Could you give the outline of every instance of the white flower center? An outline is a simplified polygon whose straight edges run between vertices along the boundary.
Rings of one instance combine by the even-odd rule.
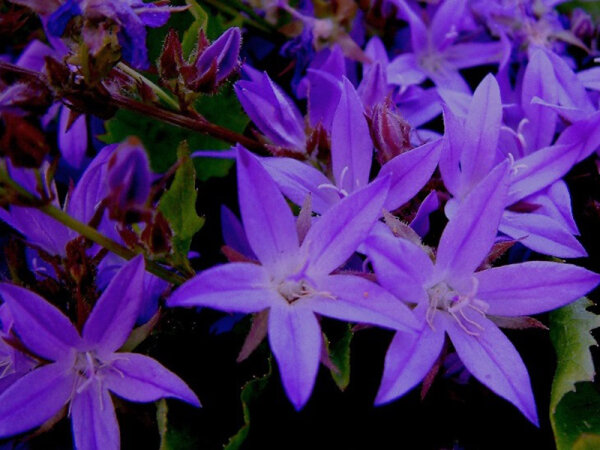
[[[468,335],[477,335],[484,329],[481,325],[467,315],[470,309],[484,317],[489,306],[488,304],[476,298],[478,286],[478,280],[473,277],[471,291],[465,294],[460,294],[446,283],[442,282],[437,284],[428,290],[429,298],[429,304],[426,315],[426,319],[430,327],[434,330],[433,321],[434,317],[437,311],[443,311],[451,316]]]

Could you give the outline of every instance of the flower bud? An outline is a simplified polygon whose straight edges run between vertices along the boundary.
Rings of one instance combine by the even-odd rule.
[[[210,46],[206,46],[207,42],[202,31],[200,33],[198,51],[195,61],[192,65],[187,65],[181,69],[181,73],[186,83],[187,87],[193,91],[212,92],[216,90],[232,73],[240,67],[239,54],[241,46],[241,33],[239,28],[234,27],[227,30],[214,42]]]
[[[410,141],[410,126],[393,106],[389,99],[373,106],[372,113],[369,125],[370,133],[377,151],[377,156],[379,163],[383,165],[388,161],[412,148]]]
[[[571,30],[576,37],[583,39],[591,37],[594,33],[594,23],[592,17],[584,10],[580,8],[576,8],[572,11],[571,24]]]
[[[151,172],[147,155],[140,141],[136,138],[131,137],[118,146],[108,161],[107,180],[109,193],[108,197],[109,215],[111,219],[129,223],[137,222],[147,214],[146,206],[151,186]]]
[[[252,81],[243,80],[236,83],[234,87],[237,96],[245,111],[261,132],[277,146],[304,154],[306,146],[306,136],[303,118],[293,101],[271,80],[267,74],[263,73]]]

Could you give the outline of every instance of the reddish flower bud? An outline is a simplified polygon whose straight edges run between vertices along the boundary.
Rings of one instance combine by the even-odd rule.
[[[412,148],[410,141],[410,125],[403,118],[388,99],[373,106],[371,118],[369,124],[370,133],[377,151],[377,156],[378,160],[382,165],[396,156],[405,152]]]
[[[158,67],[160,76],[163,81],[170,79],[174,79],[178,77],[180,69],[183,64],[183,58],[182,47],[177,33],[174,29],[170,29],[165,39],[159,61]]]

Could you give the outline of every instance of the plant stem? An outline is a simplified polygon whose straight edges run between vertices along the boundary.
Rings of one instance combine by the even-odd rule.
[[[146,104],[125,96],[117,94],[112,94],[109,96],[95,96],[93,100],[97,103],[102,102],[106,105],[110,105],[134,111],[157,119],[173,125],[212,136],[223,141],[233,144],[238,143],[251,150],[264,152],[265,148],[261,143],[255,140],[216,124],[212,123],[201,117],[191,117],[178,112],[172,111],[153,105]],[[6,72],[16,74],[34,81],[42,83],[52,92],[55,91],[49,86],[45,77],[42,73],[22,68],[0,60],[0,72]],[[81,96],[84,93],[78,93],[77,95]],[[64,98],[68,100],[68,94]]]
[[[117,63],[117,68],[136,80],[140,82],[144,83],[149,86],[156,95],[174,110],[179,111],[180,109],[178,102],[170,96],[161,88],[153,82],[138,72],[134,69],[122,62]]]
[[[45,203],[41,203],[40,199],[25,189],[11,178],[3,168],[0,172],[0,181],[10,188],[14,192],[29,203],[28,207],[33,207],[54,219],[88,239],[98,244],[119,256],[127,260],[134,258],[138,253],[101,234],[94,228],[86,224],[75,219],[60,209],[51,204]],[[146,270],[174,285],[181,285],[186,279],[179,275],[168,270],[146,257]]]

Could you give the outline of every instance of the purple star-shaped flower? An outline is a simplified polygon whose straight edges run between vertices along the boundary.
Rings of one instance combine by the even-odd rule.
[[[329,275],[350,257],[371,229],[380,213],[388,190],[388,179],[381,179],[353,193],[327,211],[309,230],[301,244],[293,215],[276,185],[256,157],[240,147],[238,151],[238,170],[239,202],[247,239],[260,264],[246,263],[230,263],[206,270],[181,286],[167,301],[168,306],[204,306],[226,311],[252,313],[269,309],[268,332],[270,346],[279,366],[284,387],[294,406],[299,409],[306,403],[312,390],[318,369],[322,343],[322,336],[316,314],[354,322],[364,322],[395,329],[411,330],[415,322],[408,308],[393,296],[376,284],[358,276],[339,274]]]
[[[508,189],[508,161],[496,167],[465,199],[447,225],[441,237],[434,263],[424,249],[406,240],[378,235],[369,237],[366,242],[367,251],[380,283],[400,298],[417,305],[414,311],[422,324],[419,334],[397,332],[386,355],[384,372],[376,403],[384,403],[399,397],[412,388],[427,374],[441,353],[447,332],[458,355],[466,367],[477,379],[496,393],[514,404],[533,423],[538,424],[536,408],[526,367],[516,349],[493,322],[493,316],[520,316],[534,314],[560,307],[577,299],[596,286],[600,280],[600,276],[585,269],[569,264],[533,261],[477,271],[493,244],[504,208]]]
[[[165,397],[178,398],[200,407],[197,397],[183,381],[152,358],[139,354],[117,352],[127,339],[133,327],[143,299],[143,284],[144,264],[142,256],[138,256],[122,268],[99,298],[80,335],[65,315],[38,295],[26,289],[5,283],[0,284],[0,294],[10,309],[14,320],[14,329],[26,347],[43,360],[52,361],[30,372],[14,383],[0,395],[0,438],[14,435],[41,425],[58,413],[65,404],[69,403],[76,449],[80,450],[95,449],[116,449],[120,448],[119,429],[109,391],[134,402],[149,402]]]

